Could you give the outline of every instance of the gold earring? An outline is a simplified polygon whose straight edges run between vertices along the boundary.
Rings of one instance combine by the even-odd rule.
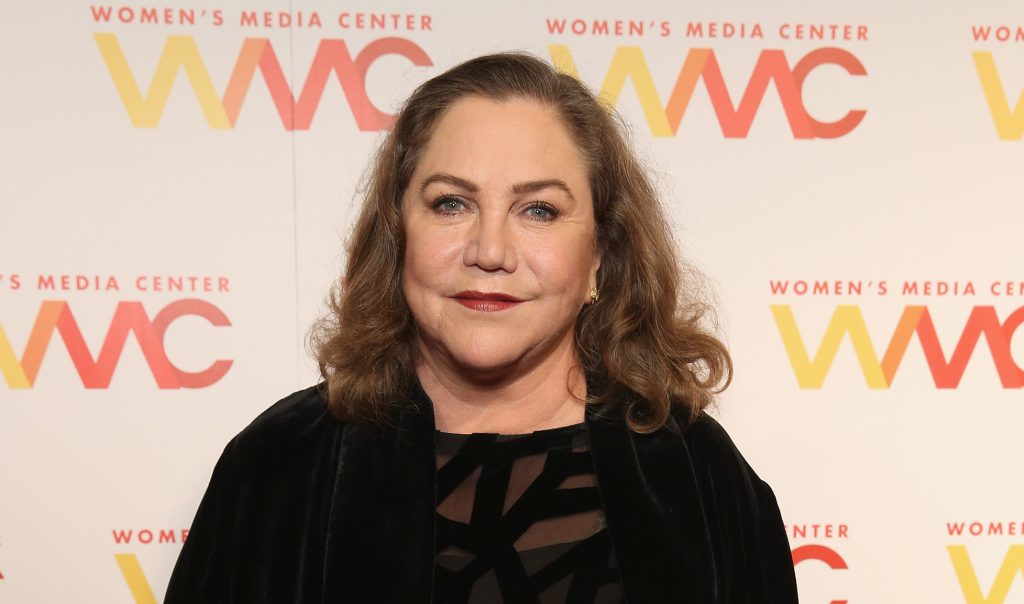
[[[599,298],[599,293],[598,289],[595,285],[590,292],[590,301],[592,305],[597,302]]]

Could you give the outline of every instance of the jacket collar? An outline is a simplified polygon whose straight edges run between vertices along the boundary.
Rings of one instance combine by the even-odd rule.
[[[432,404],[417,380],[408,404],[401,406],[395,431],[357,423],[347,425],[341,437],[338,471],[332,498],[325,572],[324,601],[432,602],[436,494],[435,425]],[[650,435],[631,432],[624,419],[625,405],[586,405],[585,419],[606,520],[627,602],[664,602],[709,603],[717,600],[710,543],[693,465],[677,421],[671,415],[665,426]]]

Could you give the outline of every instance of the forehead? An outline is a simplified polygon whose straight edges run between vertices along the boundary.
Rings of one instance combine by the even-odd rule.
[[[581,194],[589,194],[584,160],[557,111],[537,101],[524,99],[513,99],[498,102],[475,95],[458,100],[442,116],[436,125],[415,170],[414,179],[421,178],[436,171],[445,171],[474,181],[482,186],[542,178],[561,178]]]

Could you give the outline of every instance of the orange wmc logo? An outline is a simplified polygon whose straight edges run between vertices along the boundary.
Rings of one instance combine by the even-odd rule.
[[[616,50],[601,87],[600,97],[610,105],[615,106],[627,79],[631,79],[652,135],[658,137],[672,137],[676,135],[699,82],[703,82],[723,134],[727,138],[746,138],[770,84],[774,83],[793,136],[797,139],[836,138],[844,136],[856,128],[866,116],[866,110],[851,110],[838,120],[830,122],[814,119],[803,102],[803,89],[808,76],[817,68],[828,65],[840,68],[853,76],[866,76],[867,70],[857,57],[844,49],[829,47],[816,49],[803,56],[792,65],[783,50],[773,49],[762,50],[738,104],[734,104],[714,50],[707,48],[692,48],[687,52],[667,102],[662,104],[642,48],[624,45]],[[578,77],[576,63],[567,45],[551,44],[548,48],[554,64],[560,71]]]
[[[1024,544],[1015,544],[1010,546],[994,578],[987,595],[984,592],[965,544],[947,545],[947,551],[952,564],[966,604],[1004,604],[1008,598],[1017,576],[1024,576]],[[1024,587],[1018,587],[1013,590],[1018,594],[1024,593]]]
[[[353,57],[343,39],[322,39],[317,49],[298,98],[294,97],[277,55],[269,40],[264,38],[245,38],[223,92],[220,96],[192,36],[174,35],[167,37],[147,91],[143,94],[117,37],[111,33],[94,33],[94,39],[133,126],[141,128],[157,128],[179,71],[184,71],[209,127],[213,129],[231,129],[235,127],[252,81],[259,71],[286,130],[308,130],[332,72],[339,81],[359,130],[370,131],[388,129],[395,117],[380,110],[371,103],[366,91],[366,76],[373,63],[384,56],[398,55],[418,66],[432,66],[431,59],[421,47],[409,40],[396,37],[380,38],[368,44]]]
[[[905,306],[881,360],[872,344],[861,309],[855,305],[838,305],[825,331],[815,357],[811,359],[797,325],[793,310],[790,305],[772,305],[771,309],[789,359],[801,388],[812,389],[821,388],[843,340],[848,335],[869,388],[885,389],[890,387],[912,339],[916,335],[937,388],[950,389],[957,387],[981,337],[985,337],[1001,383],[1004,388],[1024,388],[1024,370],[1015,361],[1011,353],[1011,344],[1014,333],[1024,320],[1024,307],[1019,308],[1001,322],[993,306],[975,306],[969,316],[956,345],[948,359],[942,349],[934,323],[926,306]]]
[[[1004,86],[1003,80],[992,52],[988,51],[977,51],[972,53],[972,57],[979,80],[998,136],[1001,140],[1018,141],[1024,139],[1024,90],[1019,93],[1015,104],[1011,107],[1012,93],[1008,93]],[[978,39],[981,32],[975,31],[975,39]],[[986,40],[989,34],[985,32]],[[1022,33],[1019,29],[1018,37]]]
[[[828,566],[831,570],[846,570],[849,568],[846,562],[840,554],[830,547],[818,544],[807,544],[799,546],[792,550],[792,555],[794,566],[797,566],[803,562],[808,561],[815,561],[823,563]],[[834,599],[829,604],[847,604],[847,600]]]
[[[60,334],[84,387],[92,389],[106,389],[109,385],[129,335],[134,334],[158,387],[162,389],[203,388],[218,382],[232,366],[232,360],[217,360],[201,371],[186,371],[174,365],[167,355],[164,346],[165,332],[176,320],[188,316],[200,317],[216,327],[231,326],[230,320],[218,307],[201,299],[181,299],[167,305],[150,320],[141,302],[125,301],[118,303],[98,356],[94,358],[87,345],[69,305],[64,301],[45,301],[41,305],[20,360],[17,357],[4,329],[0,325],[0,368],[8,386],[13,389],[25,389],[33,386],[54,333]]]
[[[152,546],[157,547],[167,545],[176,546],[184,543],[188,536],[189,529],[144,529],[140,530],[124,529],[116,529],[112,531],[115,543],[119,546],[131,545],[139,548]],[[116,553],[114,557],[118,567],[135,603],[136,604],[158,604],[157,599],[136,553]]]
[[[849,567],[846,561],[836,548],[850,536],[850,526],[844,523],[820,522],[798,522],[786,524],[786,531],[791,543],[799,543],[791,552],[794,567],[799,571],[802,564],[807,563],[812,567],[824,565],[832,572],[839,571],[844,573]],[[830,604],[846,604],[847,600],[834,598],[829,600]],[[818,540],[829,542],[831,545],[825,545]],[[805,543],[806,540],[816,541],[811,543]],[[828,589],[834,589],[835,585],[831,585]]]

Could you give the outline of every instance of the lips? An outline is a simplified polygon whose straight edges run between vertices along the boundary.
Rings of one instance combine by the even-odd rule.
[[[462,291],[452,296],[453,299],[464,306],[473,310],[484,312],[495,312],[509,309],[523,302],[520,298],[499,292]]]

